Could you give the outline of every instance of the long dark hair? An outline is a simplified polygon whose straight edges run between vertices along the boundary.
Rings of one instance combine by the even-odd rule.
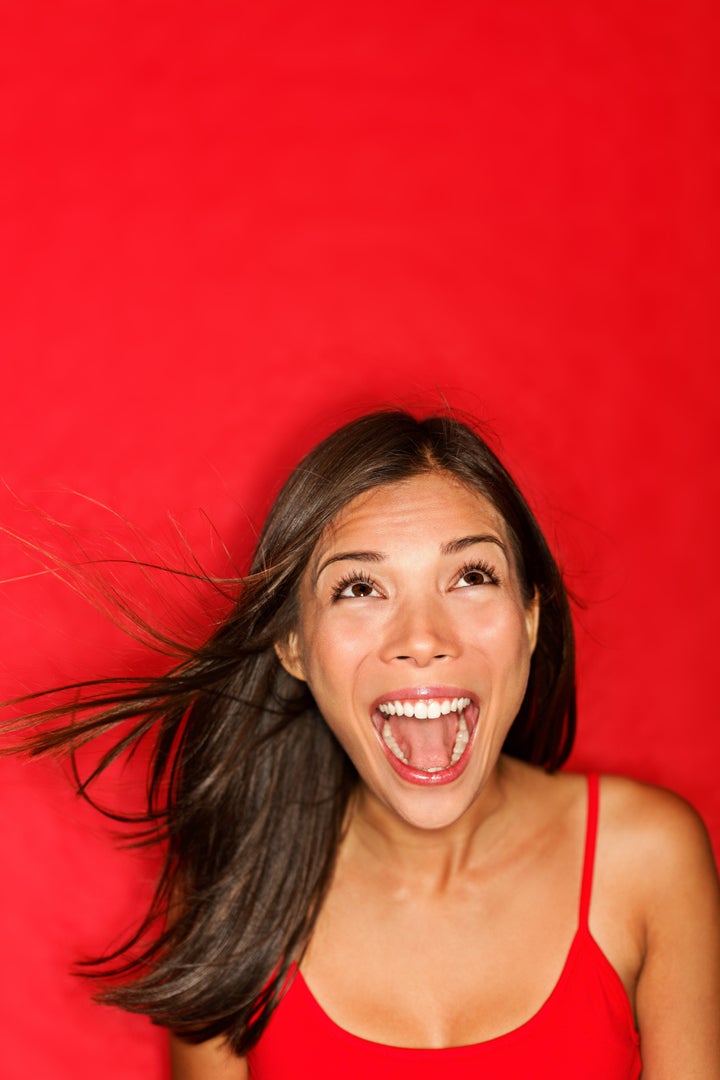
[[[312,450],[286,481],[264,525],[248,575],[240,583],[232,612],[212,636],[168,673],[153,679],[83,685],[84,697],[55,708],[36,708],[25,724],[54,719],[55,725],[34,730],[22,743],[32,753],[74,749],[111,728],[118,734],[95,768],[90,780],[145,738],[152,740],[146,813],[138,820],[138,843],[164,842],[164,866],[150,910],[135,935],[91,970],[109,979],[99,998],[148,1017],[195,1042],[223,1034],[236,1053],[245,1054],[259,1038],[296,962],[302,957],[330,881],[356,772],[321,716],[306,685],[283,671],[273,646],[287,637],[298,617],[298,584],[320,537],[346,503],[368,490],[433,470],[445,471],[486,496],[505,520],[525,598],[540,596],[540,625],[525,696],[505,743],[505,752],[553,771],[570,754],[575,726],[573,631],[567,597],[557,565],[522,494],[486,442],[468,424],[444,415],[418,419],[401,410],[371,413],[342,427]]]

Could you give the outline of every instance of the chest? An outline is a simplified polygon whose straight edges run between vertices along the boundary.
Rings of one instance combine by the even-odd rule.
[[[564,968],[577,927],[578,888],[557,888],[552,874],[539,875],[531,892],[510,874],[490,884],[472,881],[452,893],[434,897],[418,896],[410,889],[367,890],[348,884],[334,893],[322,914],[302,969],[306,982],[318,1002],[341,1028],[372,1041],[407,1047],[438,1047],[464,1045],[484,1041],[517,1028],[537,1012],[552,992]]]

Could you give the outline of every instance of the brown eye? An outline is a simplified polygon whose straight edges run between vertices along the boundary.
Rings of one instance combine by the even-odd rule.
[[[457,581],[456,588],[460,588],[489,585],[498,585],[498,579],[494,571],[491,567],[483,565],[471,565],[463,568]]]
[[[360,599],[380,595],[380,594],[373,580],[363,575],[351,575],[338,582],[333,590],[332,597],[333,601],[345,599]]]
[[[489,583],[489,577],[485,572],[478,570],[472,570],[465,573],[460,580],[458,584],[461,586],[465,585],[470,586],[479,585]]]
[[[358,581],[347,587],[344,591],[343,595],[348,595],[356,597],[366,597],[372,594],[373,588],[368,582]]]

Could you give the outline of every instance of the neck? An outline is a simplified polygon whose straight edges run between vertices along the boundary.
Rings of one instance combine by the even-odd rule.
[[[419,828],[402,819],[361,784],[350,805],[347,835],[343,846],[348,857],[376,864],[384,874],[391,873],[397,881],[430,891],[442,891],[454,879],[465,872],[478,870],[486,863],[506,834],[509,822],[507,812],[508,790],[512,783],[513,765],[502,756],[486,784],[466,812],[452,824],[436,829]]]

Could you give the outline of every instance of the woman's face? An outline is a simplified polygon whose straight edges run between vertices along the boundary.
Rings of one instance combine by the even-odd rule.
[[[447,473],[437,471],[371,490],[348,503],[318,543],[300,586],[299,628],[277,650],[289,672],[308,683],[321,713],[352,760],[367,790],[393,813],[417,827],[436,828],[454,823],[468,810],[493,774],[504,739],[524,697],[537,625],[537,602],[525,603],[503,520],[489,501]]]

